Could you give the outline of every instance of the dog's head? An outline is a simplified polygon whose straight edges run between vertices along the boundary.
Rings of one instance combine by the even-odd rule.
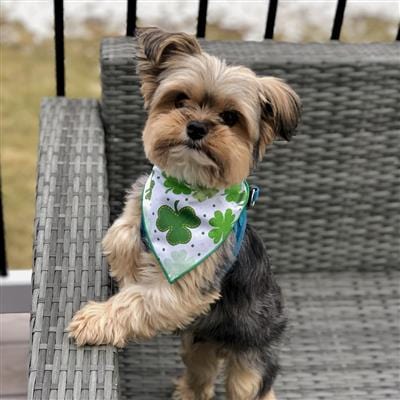
[[[257,161],[261,159],[268,145],[278,136],[289,141],[298,122],[300,111],[300,101],[295,92],[281,80],[270,77],[259,77],[251,70],[242,66],[229,66],[223,61],[204,52],[195,38],[184,33],[168,33],[155,28],[145,28],[138,32],[138,71],[142,84],[141,88],[146,108],[149,114],[143,133],[144,148],[148,159],[168,174],[191,184],[217,188],[223,188],[240,182],[246,178]]]

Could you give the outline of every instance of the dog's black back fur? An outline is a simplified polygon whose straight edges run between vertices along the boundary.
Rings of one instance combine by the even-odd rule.
[[[271,387],[278,370],[277,349],[286,325],[286,319],[283,309],[281,291],[272,274],[266,250],[261,239],[252,227],[248,225],[240,251],[237,258],[232,266],[223,277],[220,286],[221,298],[214,304],[208,314],[197,319],[190,328],[196,341],[210,341],[220,343],[226,348],[230,349],[248,358],[249,362],[263,374],[263,386],[260,395],[267,393]]]

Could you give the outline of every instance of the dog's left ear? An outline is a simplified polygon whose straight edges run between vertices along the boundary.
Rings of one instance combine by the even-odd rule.
[[[145,107],[147,108],[158,85],[158,76],[166,68],[173,58],[180,55],[192,55],[201,53],[201,48],[195,37],[182,32],[178,33],[170,33],[154,27],[138,29],[136,34],[138,47],[137,49],[138,67],[138,73],[142,83],[141,89],[145,102]]]
[[[301,104],[300,99],[293,89],[281,79],[270,77],[259,77],[260,89],[261,115],[260,128],[260,136],[258,146],[258,159],[261,160],[265,152],[266,148],[275,138],[280,137],[288,141],[291,139],[300,119],[301,109]]]

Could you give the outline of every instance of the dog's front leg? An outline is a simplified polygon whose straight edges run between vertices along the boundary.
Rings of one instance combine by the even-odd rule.
[[[166,282],[155,284],[133,284],[125,287],[117,294],[104,303],[91,302],[76,313],[69,326],[70,336],[74,338],[79,346],[86,344],[98,345],[103,344],[111,344],[118,347],[124,346],[129,339],[136,340],[148,339],[160,332],[170,332],[188,325],[199,315],[208,311],[211,304],[216,301],[219,295],[217,291],[213,290],[205,292],[189,285],[183,281],[171,285]]]
[[[80,346],[87,344],[97,345],[104,344],[111,344],[118,347],[124,346],[128,338],[140,336],[133,333],[139,331],[140,324],[142,324],[140,331],[141,338],[152,337],[155,332],[144,322],[146,318],[144,314],[145,309],[143,297],[140,292],[139,286],[135,285],[130,285],[115,295],[105,302],[90,302],[75,314],[68,328],[71,337],[75,338],[77,345]]]
[[[141,198],[144,186],[147,176],[143,176],[136,181],[127,197],[123,212],[120,217],[116,220],[108,230],[102,242],[103,250],[109,264],[111,275],[118,283],[120,287],[130,284],[137,281],[138,268],[141,262],[139,258],[142,252],[143,245],[142,244],[140,229],[141,219]]]

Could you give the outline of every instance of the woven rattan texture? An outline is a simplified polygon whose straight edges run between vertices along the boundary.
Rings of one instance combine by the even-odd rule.
[[[260,73],[284,77],[299,91],[304,103],[304,118],[298,137],[290,144],[276,143],[254,179],[265,191],[255,211],[264,217],[254,221],[264,237],[279,271],[281,284],[287,294],[291,325],[283,355],[284,372],[275,387],[281,399],[363,399],[368,400],[397,399],[399,395],[398,372],[399,333],[398,329],[399,289],[399,147],[398,96],[399,73],[396,56],[397,46],[294,45],[263,43],[211,43],[204,46],[233,62],[249,64]],[[110,347],[87,347],[78,350],[67,337],[65,328],[73,313],[88,299],[106,299],[110,294],[107,268],[101,256],[100,242],[108,223],[108,210],[103,135],[96,102],[91,100],[48,99],[43,104],[41,118],[41,138],[38,177],[34,253],[32,340],[28,399],[117,399],[118,373],[116,351]],[[147,169],[143,155],[140,137],[144,116],[135,73],[134,43],[128,39],[113,39],[104,41],[102,54],[103,114],[107,130],[107,157],[113,215],[119,212],[124,191],[139,174]],[[121,398],[149,399],[167,398],[172,389],[171,379],[181,370],[176,337],[161,337],[148,344],[131,346],[119,355]]]
[[[260,186],[262,195],[259,201],[256,220],[251,209],[250,216],[268,246],[274,266],[281,271],[323,271],[355,269],[376,270],[398,266],[400,255],[400,139],[400,91],[399,44],[374,45],[312,44],[308,45],[282,44],[271,42],[208,42],[203,44],[208,51],[223,57],[232,63],[246,64],[262,75],[272,75],[286,79],[299,93],[303,102],[303,120],[297,135],[291,143],[276,142],[269,151],[264,161],[250,180]],[[125,191],[140,173],[150,170],[142,150],[141,133],[145,117],[135,69],[135,41],[130,38],[104,39],[101,56],[103,93],[102,112],[106,126],[108,168],[112,217],[120,212]]]
[[[226,58],[228,62],[248,65],[261,75],[272,75],[286,79],[299,93],[303,101],[304,117],[297,136],[290,144],[276,142],[268,153],[265,160],[251,180],[262,188],[262,196],[250,216],[265,240],[288,300],[291,327],[283,354],[283,373],[277,381],[276,389],[280,399],[323,400],[369,400],[398,399],[400,390],[397,376],[399,365],[395,357],[399,350],[398,311],[399,304],[400,214],[400,153],[399,90],[400,84],[399,45],[285,44],[272,42],[254,43],[213,42],[203,44],[208,51]],[[124,193],[137,176],[149,168],[144,156],[140,137],[145,117],[135,69],[135,42],[127,37],[104,40],[102,47],[102,114],[105,121],[111,210],[114,217],[120,212]],[[121,394],[123,399],[168,399],[172,390],[171,380],[181,372],[182,365],[178,357],[179,340],[172,336],[159,338],[143,345],[132,345],[120,353]],[[218,398],[222,399],[222,385],[218,386]]]
[[[286,295],[290,321],[288,336],[282,354],[282,371],[275,384],[278,400],[371,400],[398,399],[400,393],[399,368],[400,336],[399,319],[400,295],[399,286],[400,272],[387,270],[382,272],[341,272],[287,273],[279,276],[279,281]],[[173,388],[172,378],[179,376],[182,370],[182,364],[179,358],[179,341],[172,337],[159,337],[149,345],[127,347],[119,362],[121,379],[121,398],[125,400],[137,399],[144,400],[170,399]],[[217,389],[217,399],[223,400],[223,385],[220,379]]]
[[[111,346],[77,348],[68,338],[66,327],[72,316],[84,302],[94,299],[101,300],[108,298],[110,291],[107,265],[102,257],[101,241],[109,222],[108,192],[106,184],[104,145],[104,133],[100,119],[97,102],[93,100],[68,100],[60,98],[45,99],[42,104],[37,189],[34,248],[33,293],[31,324],[31,352],[28,395],[29,400],[34,399],[116,399],[118,378],[117,353]]]

